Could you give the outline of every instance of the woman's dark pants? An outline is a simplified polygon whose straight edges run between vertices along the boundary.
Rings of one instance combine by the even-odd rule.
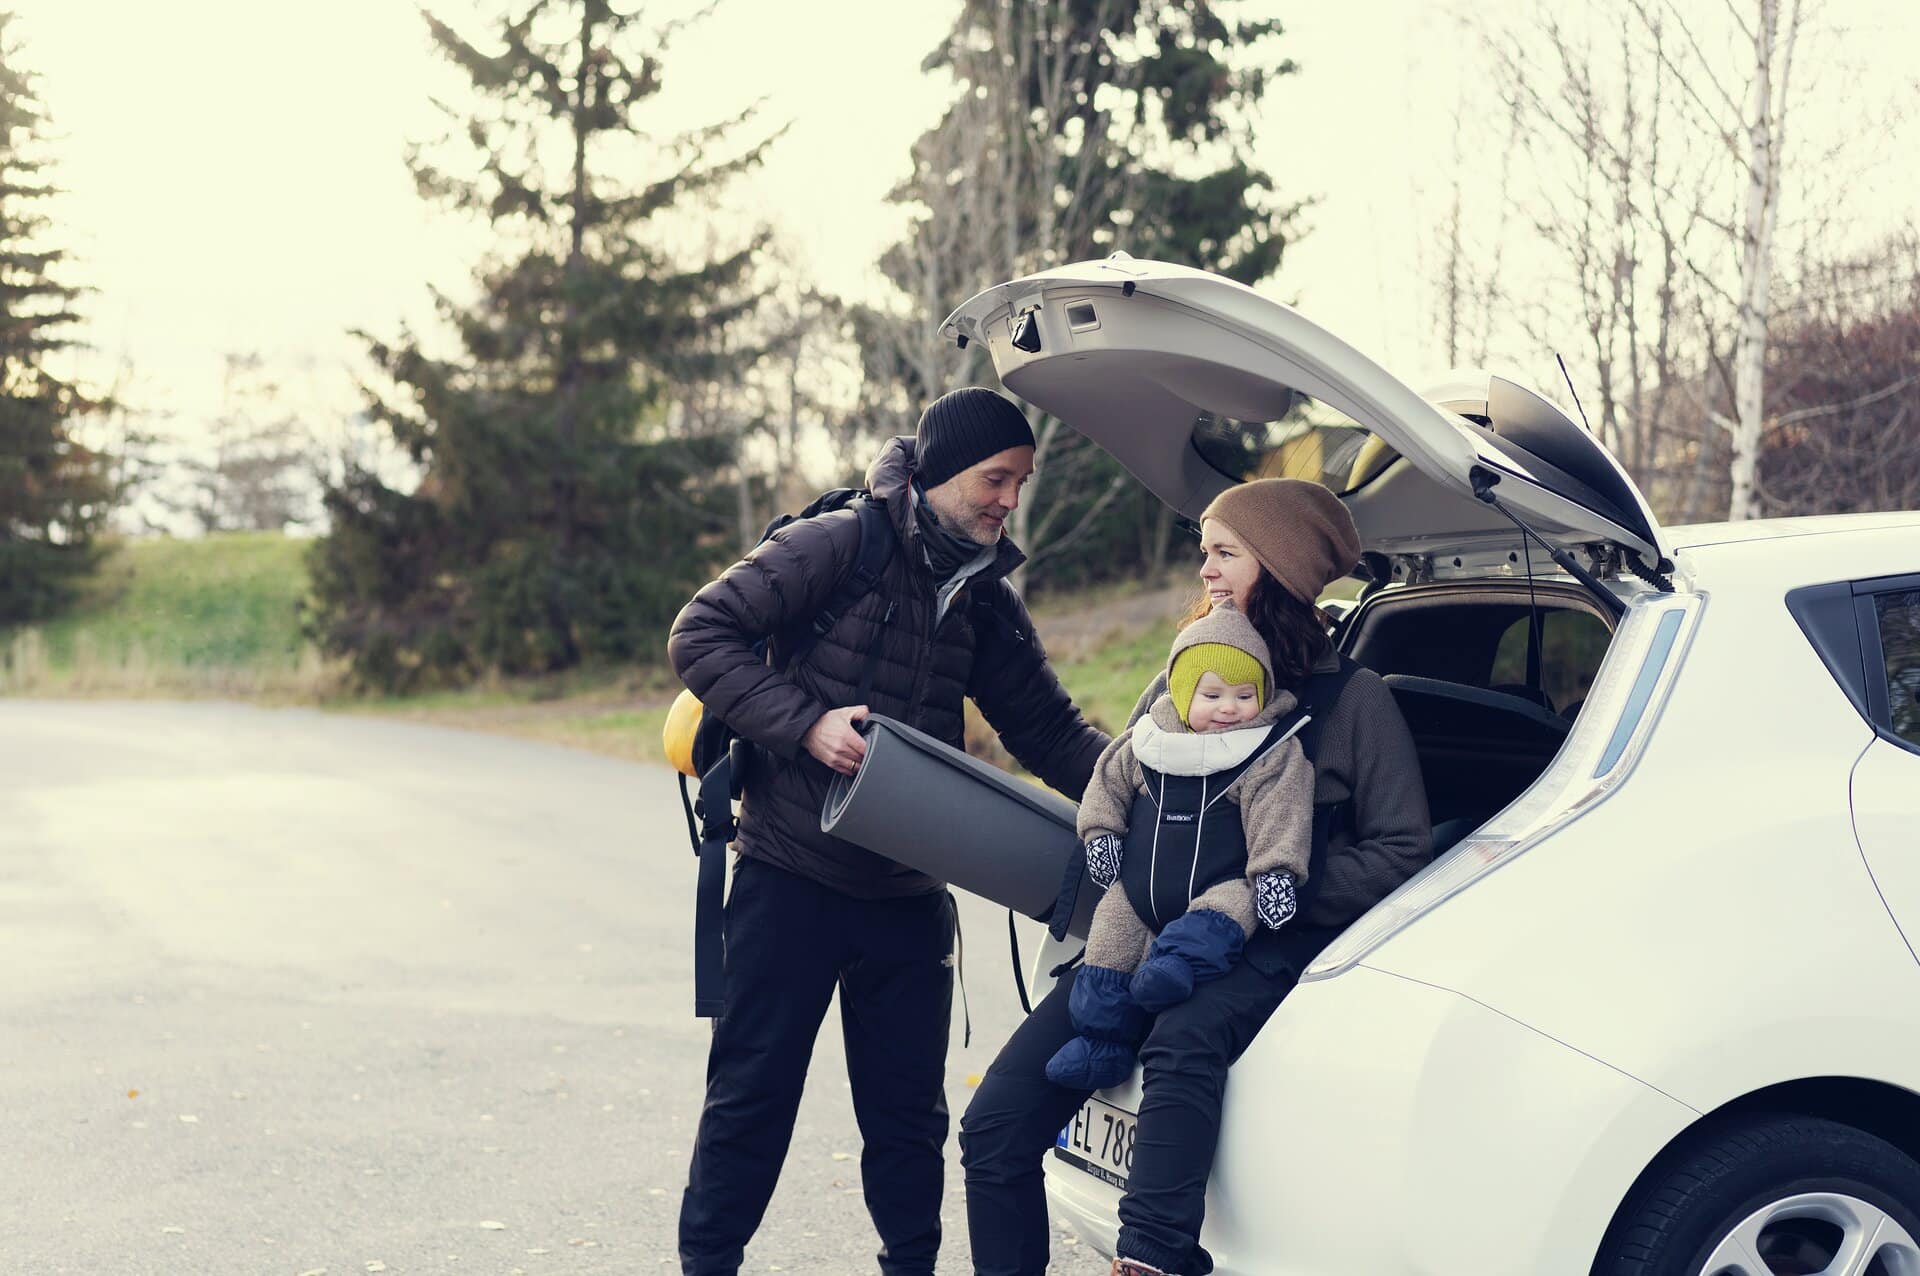
[[[788,1148],[815,1037],[837,985],[852,1101],[863,1141],[861,1169],[866,1203],[883,1244],[878,1263],[883,1276],[931,1276],[941,1237],[939,1213],[949,1119],[944,1087],[952,992],[953,901],[946,892],[888,900],[857,900],[763,862],[741,859],[726,903],[726,1015],[716,1022],[708,1062],[706,1095],[679,1221],[679,1256],[686,1276],[732,1276],[765,1212]]]
[[[1212,1260],[1199,1245],[1206,1185],[1216,1150],[1227,1071],[1296,982],[1297,974],[1334,935],[1331,930],[1304,928],[1272,935],[1227,974],[1197,987],[1192,998],[1158,1016],[1139,1054],[1144,1076],[1133,1167],[1119,1210],[1118,1253],[1182,1275],[1210,1272]],[[1049,1148],[1089,1094],[1052,1085],[1045,1077],[1045,1063],[1075,1032],[1066,1006],[1075,972],[1063,977],[1011,1037],[989,1069],[962,1119],[960,1140],[966,1185],[969,1233],[976,1276],[1042,1276],[1049,1261],[1049,1235],[1042,1166]]]

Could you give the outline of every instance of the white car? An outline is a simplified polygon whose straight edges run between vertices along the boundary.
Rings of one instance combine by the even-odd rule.
[[[1193,517],[1230,482],[1279,473],[1317,478],[1343,497],[1363,534],[1373,581],[1337,627],[1340,647],[1393,684],[1419,748],[1436,829],[1436,860],[1327,948],[1233,1069],[1202,1239],[1224,1276],[1389,1276],[1396,1273],[1920,1276],[1920,623],[1920,514],[1859,515],[1661,529],[1627,475],[1581,426],[1531,390],[1482,374],[1422,395],[1296,312],[1221,277],[1119,257],[1059,269],[988,289],[947,320],[948,336],[986,344],[1006,389],[1097,440],[1175,509]],[[1124,1158],[1086,1133],[1138,1110],[1137,1079],[1096,1097],[1047,1165],[1054,1216],[1111,1254]],[[1054,945],[1036,959],[1036,977],[1072,952]],[[1522,538],[1516,519],[1559,554]]]

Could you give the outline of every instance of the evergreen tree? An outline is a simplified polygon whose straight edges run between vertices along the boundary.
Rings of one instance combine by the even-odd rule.
[[[112,504],[114,488],[107,459],[74,438],[75,423],[104,404],[48,369],[49,358],[77,343],[69,334],[80,319],[74,307],[82,291],[54,278],[65,252],[43,246],[49,219],[41,210],[56,190],[45,180],[46,162],[41,156],[44,115],[35,93],[35,76],[22,67],[20,42],[11,34],[12,14],[0,14],[0,624],[37,620],[54,611],[98,558],[94,538]]]
[[[855,310],[854,321],[866,354],[868,411],[881,433],[908,432],[921,406],[952,386],[992,381],[979,346],[960,351],[937,338],[938,323],[950,309],[979,289],[1031,271],[1120,251],[1209,269],[1251,284],[1276,270],[1301,206],[1280,198],[1269,175],[1250,162],[1255,108],[1271,79],[1296,69],[1270,55],[1281,24],[1269,18],[1237,18],[1246,6],[1231,0],[963,0],[953,31],[925,63],[955,80],[956,93],[945,115],[914,146],[912,172],[891,197],[919,212],[906,237],[886,251],[880,263],[903,305]],[[1163,563],[1173,523],[1167,512],[1102,452],[1049,419],[1034,419],[1042,466],[1013,528],[1040,576],[1079,581],[1149,570]]]
[[[325,494],[332,533],[313,550],[314,633],[328,650],[349,655],[362,680],[392,688],[459,679],[488,668],[527,673],[653,652],[670,618],[701,580],[710,555],[693,528],[726,526],[713,473],[724,460],[724,443],[670,436],[663,394],[670,380],[697,377],[719,347],[711,335],[753,307],[750,267],[762,239],[690,264],[667,249],[662,222],[759,160],[765,142],[714,159],[748,115],[654,145],[636,115],[661,88],[668,35],[598,0],[535,0],[500,25],[497,47],[485,50],[428,14],[434,42],[470,79],[482,105],[457,131],[478,153],[469,176],[414,150],[407,159],[423,197],[487,218],[502,244],[478,272],[478,299],[469,305],[436,295],[437,309],[458,338],[458,353],[440,358],[410,332],[393,342],[368,338],[371,355],[391,385],[368,391],[372,415],[417,464],[421,482],[406,493],[357,468]]]

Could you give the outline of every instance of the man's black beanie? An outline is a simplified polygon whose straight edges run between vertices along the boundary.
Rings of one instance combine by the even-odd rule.
[[[1011,447],[1034,446],[1035,440],[1023,413],[1003,396],[982,387],[968,387],[949,392],[934,401],[924,410],[917,427],[914,473],[924,488],[936,487],[962,471]]]

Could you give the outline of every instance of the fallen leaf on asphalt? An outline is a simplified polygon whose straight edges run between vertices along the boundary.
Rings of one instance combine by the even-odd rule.
[[[384,1262],[377,1260],[371,1260],[365,1263],[366,1270],[371,1273],[380,1273],[388,1271],[387,1266]]]
[[[135,1099],[139,1096],[140,1092],[138,1089],[130,1089],[127,1093],[127,1099]]]
[[[183,1226],[169,1225],[161,1228],[162,1234],[185,1234],[186,1230]]]
[[[843,1152],[835,1152],[830,1155],[834,1161],[848,1161],[852,1159],[851,1154]]]
[[[316,1268],[300,1273],[299,1276],[327,1276],[327,1269],[323,1268]]]
[[[506,1230],[507,1226],[504,1222],[493,1220],[486,1220],[479,1223],[479,1227],[484,1230]]]
[[[199,1119],[197,1115],[187,1114],[181,1114],[178,1119],[183,1123],[198,1123]]]
[[[979,1087],[983,1078],[981,1073],[970,1073],[965,1079],[965,1084],[969,1087]]]

